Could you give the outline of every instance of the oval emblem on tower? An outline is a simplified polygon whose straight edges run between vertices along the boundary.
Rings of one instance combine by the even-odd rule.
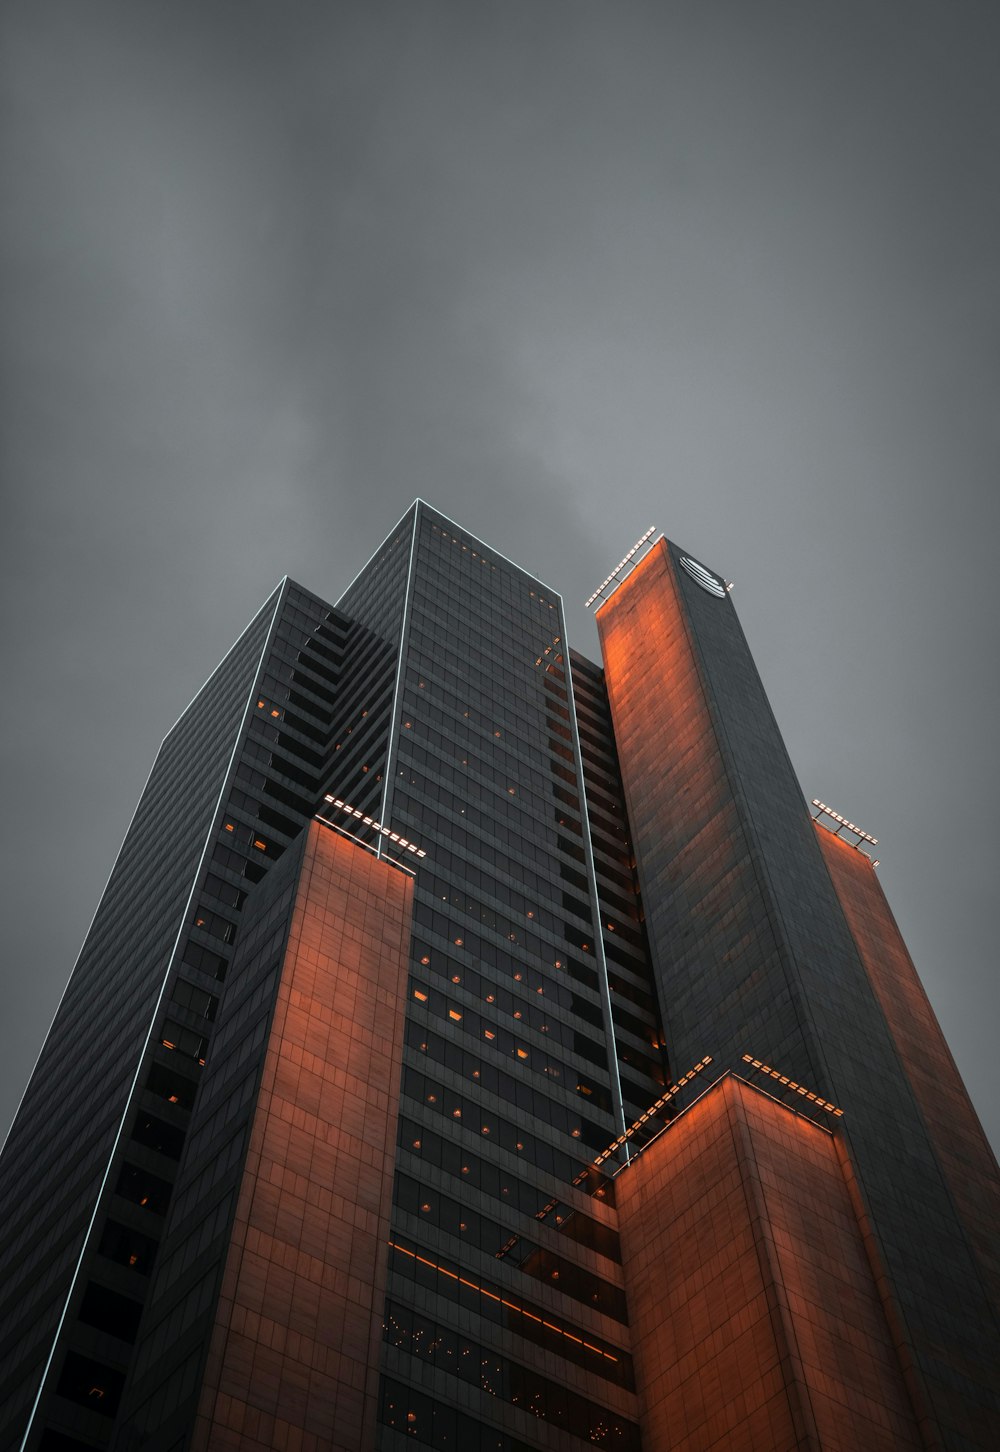
[[[683,556],[678,560],[681,566],[703,589],[720,598],[724,598],[727,592],[724,584],[707,569],[688,557]]]

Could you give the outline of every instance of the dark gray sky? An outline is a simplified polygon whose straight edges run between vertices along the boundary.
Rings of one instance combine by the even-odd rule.
[[[726,575],[803,785],[880,838],[882,879],[983,1120],[997,1143],[997,614],[991,580],[998,541],[1000,222],[997,7],[986,0],[859,0],[431,3],[7,0],[0,23],[3,520],[2,573],[6,646],[3,1017],[0,1021],[0,1133],[11,1118],[161,737],[283,572],[332,599],[418,493],[564,592],[578,648],[597,651],[582,601],[651,523]]]

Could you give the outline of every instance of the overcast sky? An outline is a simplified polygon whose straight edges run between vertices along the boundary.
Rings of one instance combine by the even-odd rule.
[[[880,838],[880,875],[985,1125],[1000,1143],[997,1058],[997,616],[992,579],[998,536],[1000,249],[1000,11],[986,0],[787,1],[457,0],[447,3],[8,0],[0,19],[3,554],[6,672],[0,1134],[12,1116],[162,735],[284,572],[333,600],[417,494],[563,591],[577,648],[597,653],[583,600],[651,523],[726,576],[804,787]]]

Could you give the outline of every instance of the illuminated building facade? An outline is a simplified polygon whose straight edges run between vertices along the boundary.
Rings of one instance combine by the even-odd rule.
[[[263,1448],[571,1452],[585,1446],[664,1452],[738,1448],[984,1448],[998,1446],[997,1169],[882,896],[863,834],[825,810],[810,820],[722,580],[664,540],[645,537],[595,597],[603,668],[568,650],[561,596],[421,502],[415,504],[334,607],[285,579],[164,740],[0,1162],[0,1445],[53,1452]]]

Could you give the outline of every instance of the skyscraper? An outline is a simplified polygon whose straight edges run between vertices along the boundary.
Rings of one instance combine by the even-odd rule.
[[[0,1445],[29,1449],[448,1448],[512,1452],[597,1445],[627,1452],[736,1447],[989,1448],[1000,1442],[996,1167],[879,888],[866,834],[801,795],[721,577],[665,540],[646,537],[597,592],[603,668],[569,650],[560,594],[418,501],[334,606],[285,579],[165,738],[0,1161]]]

